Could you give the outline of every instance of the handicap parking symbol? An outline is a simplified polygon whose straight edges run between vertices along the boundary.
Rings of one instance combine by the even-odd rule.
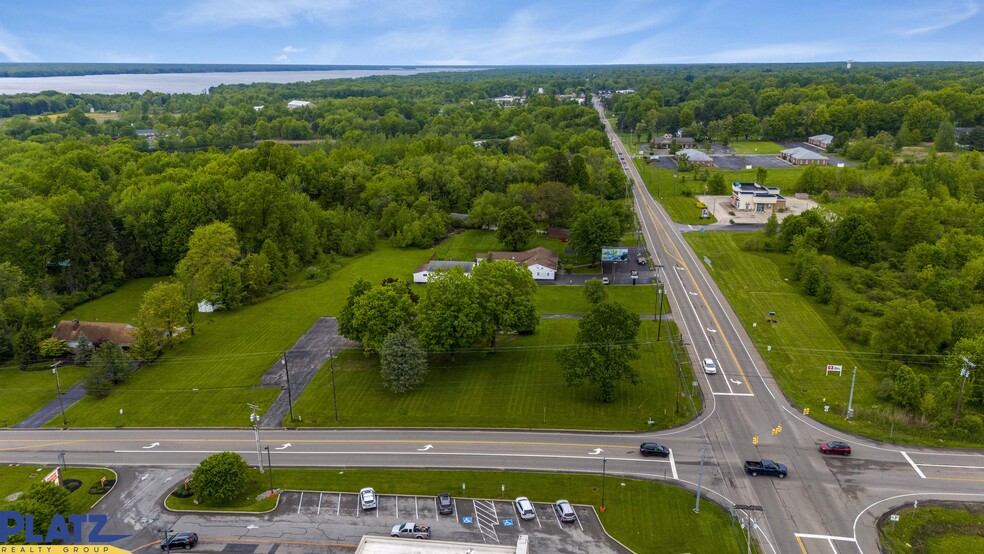
[[[502,522],[503,526],[508,527],[513,525],[513,520],[511,519],[503,519]]]
[[[473,522],[473,518],[469,516],[464,516],[466,517],[462,517],[462,523],[465,524],[472,524]]]

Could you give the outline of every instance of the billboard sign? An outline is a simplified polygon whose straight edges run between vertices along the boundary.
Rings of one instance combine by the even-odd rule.
[[[601,262],[620,262],[628,260],[628,248],[608,247],[603,247],[601,254]]]

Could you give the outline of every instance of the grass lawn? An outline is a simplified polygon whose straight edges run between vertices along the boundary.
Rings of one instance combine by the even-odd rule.
[[[80,488],[69,494],[69,514],[86,514],[102,496],[88,492],[93,485],[98,485],[101,478],[106,477],[108,481],[117,479],[115,472],[109,469],[68,467],[61,475],[63,480],[68,479],[78,479],[83,483]],[[0,467],[0,499],[17,492],[26,492],[34,482],[39,482],[55,468],[47,467],[40,468],[36,466],[11,465]]]
[[[430,251],[396,249],[381,243],[374,252],[356,258],[334,272],[329,280],[313,286],[287,292],[260,304],[245,307],[235,311],[200,314],[195,335],[132,375],[127,383],[117,388],[105,399],[85,398],[67,411],[70,426],[117,426],[121,424],[147,426],[245,426],[248,421],[247,401],[266,407],[274,400],[279,390],[254,387],[262,375],[320,316],[337,314],[344,303],[351,285],[359,276],[376,283],[389,276],[410,278],[413,268],[429,259]],[[88,306],[96,301],[80,307],[78,311],[98,317],[103,313]],[[108,311],[114,308],[104,301],[102,306]],[[119,409],[124,409],[124,420],[120,418]]]
[[[537,287],[537,306],[540,314],[581,314],[588,312],[588,305],[583,295],[583,287],[566,285],[550,285]],[[654,314],[656,298],[655,289],[652,285],[610,285],[606,290],[608,297],[622,304],[634,313],[643,314]]]
[[[740,141],[727,144],[734,149],[737,154],[778,154],[786,148],[774,142],[766,141],[749,141],[745,142]]]
[[[578,323],[576,319],[544,319],[534,335],[500,337],[495,354],[476,351],[459,353],[455,358],[431,361],[424,385],[415,391],[401,395],[390,393],[382,387],[377,356],[365,357],[360,350],[348,350],[336,357],[334,364],[340,423],[335,423],[331,395],[331,374],[324,366],[294,405],[294,413],[303,417],[303,426],[426,427],[433,426],[522,428],[639,430],[671,427],[695,416],[687,398],[682,398],[677,412],[676,396],[677,374],[664,328],[663,340],[657,344],[655,322],[643,321],[639,335],[641,359],[635,363],[643,382],[637,386],[625,384],[619,388],[617,400],[609,405],[594,400],[596,389],[590,385],[574,388],[566,386],[556,356],[561,347],[572,342]],[[367,410],[365,406],[386,406],[386,410],[376,409]],[[646,419],[656,420],[654,426],[647,426]]]
[[[700,258],[707,256],[714,266],[709,271],[728,299],[785,393],[800,408],[811,407],[810,416],[826,424],[882,440],[894,440],[942,446],[940,441],[925,431],[892,423],[887,414],[890,408],[876,397],[878,386],[887,375],[878,355],[844,342],[830,323],[836,319],[833,309],[815,304],[784,279],[791,274],[788,258],[783,255],[741,251],[740,246],[747,233],[687,233],[686,237]],[[844,419],[851,385],[851,370],[858,367],[853,403],[855,417],[851,422]],[[844,374],[824,375],[827,364],[842,365]],[[777,313],[778,324],[765,323],[770,310]],[[825,404],[831,406],[829,414],[822,411]]]
[[[78,319],[82,321],[95,321],[121,323],[132,323],[136,321],[143,295],[156,283],[168,279],[160,277],[152,277],[131,280],[112,293],[95,300],[80,305],[61,316],[63,320]]]
[[[49,369],[34,371],[20,371],[14,362],[13,365],[0,366],[0,382],[4,383],[0,390],[0,421],[3,427],[9,427],[29,416],[42,406],[57,398],[55,377]],[[85,369],[73,366],[61,366],[57,372],[63,392],[80,380],[85,375]],[[56,426],[61,427],[60,415]]]
[[[957,552],[984,552],[984,509],[974,504],[956,504],[930,505],[921,502],[919,507],[915,511],[911,507],[895,510],[901,519],[894,523],[885,518],[879,521],[879,533],[882,545],[887,553],[947,554]]]
[[[298,490],[352,492],[371,484],[379,494],[432,495],[445,491],[470,498],[502,499],[523,495],[536,502],[551,502],[563,497],[575,504],[601,506],[601,476],[544,473],[404,470],[320,470],[291,468],[274,470],[274,484],[277,488]],[[745,544],[737,527],[732,525],[729,515],[717,505],[705,502],[699,515],[693,512],[694,496],[690,492],[668,485],[609,476],[605,488],[605,512],[599,514],[607,532],[637,553],[688,552],[745,552]],[[246,496],[251,499],[269,488],[263,476],[254,471],[253,487]],[[180,503],[170,496],[168,506],[174,508],[192,506],[201,509],[212,509],[184,501]],[[267,506],[268,499],[245,508],[254,510]],[[462,482],[468,487],[462,493]],[[500,490],[505,485],[505,496]]]
[[[479,254],[486,255],[492,251],[507,251],[506,247],[499,242],[493,231],[469,229],[454,235],[438,245],[433,249],[436,255],[435,259],[448,260],[459,260],[474,261]],[[542,246],[558,253],[563,251],[565,244],[556,239],[550,239],[543,235],[536,234],[532,237],[526,249]]]

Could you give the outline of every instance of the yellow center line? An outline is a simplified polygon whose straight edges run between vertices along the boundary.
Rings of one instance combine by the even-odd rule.
[[[25,446],[6,447],[0,448],[0,451],[10,451],[22,449],[30,447],[31,448],[37,448],[49,446],[56,446],[68,444],[73,444],[87,442],[86,440],[64,440],[66,441],[50,442],[43,442],[39,444],[23,445]],[[0,444],[7,442],[33,442],[35,441],[25,440],[8,441],[4,440],[0,440]]]
[[[718,321],[714,312],[696,281],[694,274],[683,260],[682,255],[677,247],[669,238],[669,232],[664,226],[657,216],[649,200],[648,194],[641,194],[646,209],[651,216],[654,223],[657,227],[657,235],[664,249],[671,258],[679,262],[691,280],[698,294],[707,307],[708,312],[712,319],[716,330],[720,331],[722,327]],[[754,394],[749,381],[742,368],[733,349],[725,335],[721,332],[721,337],[735,365],[742,377],[748,392]],[[660,234],[661,232],[667,234],[667,240],[676,252],[676,256],[674,256],[667,250]]]
[[[631,444],[570,443],[566,442],[514,441],[443,440],[434,440],[422,438],[417,440],[401,439],[315,439],[289,440],[293,444],[392,444],[396,443],[418,445],[424,442],[431,444],[460,445],[490,445],[580,447],[587,448],[637,448]],[[97,443],[128,443],[139,442],[144,443],[150,440],[161,443],[254,443],[254,439],[155,439],[151,438],[137,439],[105,438],[107,439],[83,439],[71,441],[53,442],[44,442],[37,444],[26,444],[19,446],[0,448],[1,451],[19,450],[66,444]],[[26,439],[20,439],[15,442],[33,442]],[[0,440],[0,444],[15,441],[4,441]],[[155,450],[147,449],[149,453]]]

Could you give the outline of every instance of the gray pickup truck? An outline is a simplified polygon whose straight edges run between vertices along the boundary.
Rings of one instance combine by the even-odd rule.
[[[401,525],[394,526],[391,531],[391,536],[396,537],[423,539],[431,539],[431,531],[429,526],[420,525],[410,522],[408,522]]]
[[[775,476],[781,479],[786,477],[788,473],[787,467],[783,464],[766,459],[758,461],[746,461],[744,467],[745,471],[752,476],[763,475],[768,475]]]

